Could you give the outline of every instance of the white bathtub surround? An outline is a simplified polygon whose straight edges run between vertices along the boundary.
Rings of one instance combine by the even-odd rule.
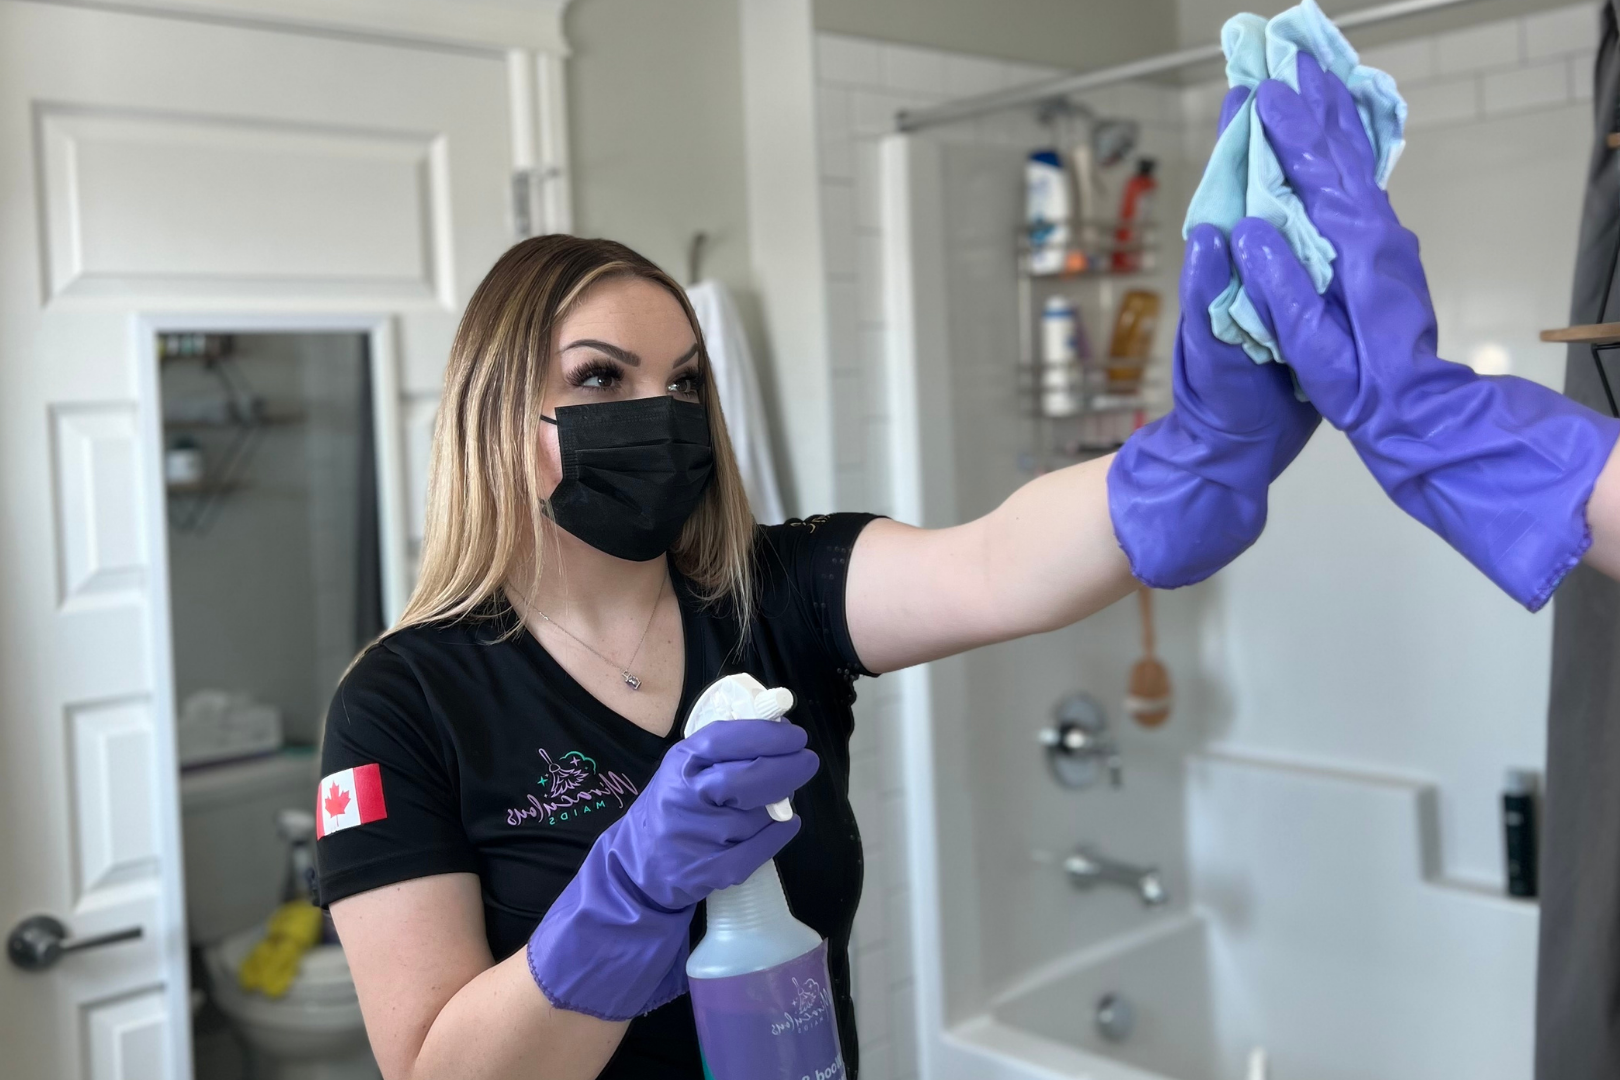
[[[1530,1071],[1537,909],[1501,896],[1499,789],[1503,770],[1541,762],[1551,619],[1526,614],[1384,498],[1339,434],[1325,428],[1273,490],[1270,527],[1258,545],[1206,586],[1161,595],[1166,655],[1178,687],[1178,717],[1162,732],[1126,731],[1124,791],[1059,792],[1009,726],[1036,729],[1061,689],[1084,688],[1106,698],[1123,684],[1136,625],[1127,610],[1110,610],[1074,629],[893,676],[903,729],[916,998],[922,1022],[921,1076],[1248,1080],[1257,1047],[1271,1076],[1317,1080],[1520,1080]],[[1537,330],[1564,321],[1588,137],[1593,9],[1581,6],[1367,50],[1364,61],[1394,71],[1412,106],[1414,136],[1390,190],[1402,218],[1422,237],[1444,356],[1560,385],[1564,353],[1536,341]],[[860,381],[873,379],[871,338],[882,333],[886,391],[880,426],[894,454],[886,475],[849,452],[843,469],[892,490],[892,509],[905,520],[938,525],[986,511],[1022,479],[1010,459],[1026,435],[1009,382],[1012,277],[1005,244],[1016,228],[1022,153],[1037,143],[1027,116],[1008,115],[883,145],[876,230],[852,197],[856,236],[875,235],[883,264],[881,331],[858,253],[842,310],[853,315]],[[1224,84],[1176,89],[1166,110],[1156,87],[1116,87],[1107,109],[1133,110],[1160,161],[1201,167]],[[1175,903],[1169,912],[1144,912],[1126,894],[1078,893],[1028,855],[1086,840],[1121,858],[1164,866]],[[1105,1047],[1091,1033],[1095,997],[1126,982],[1140,1021],[1135,1039]],[[1185,197],[1168,181],[1159,207],[1173,222]]]

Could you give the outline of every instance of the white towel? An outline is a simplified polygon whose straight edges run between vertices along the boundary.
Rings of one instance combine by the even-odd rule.
[[[688,296],[702,330],[722,410],[743,481],[756,521],[774,525],[786,519],[773,460],[768,426],[749,345],[733,301],[724,284],[709,279],[687,288]]]

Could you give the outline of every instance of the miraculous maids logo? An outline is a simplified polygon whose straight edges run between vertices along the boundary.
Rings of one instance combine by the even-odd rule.
[[[791,1011],[784,1011],[782,1019],[771,1023],[771,1034],[776,1035],[804,1032],[826,1021],[832,1012],[833,998],[829,989],[820,985],[815,978],[807,978],[802,982],[795,976],[792,981],[795,990]]]
[[[600,772],[595,760],[577,751],[569,751],[556,760],[542,747],[538,752],[548,772],[535,782],[542,792],[527,795],[525,805],[507,810],[507,824],[515,826],[534,819],[553,826],[583,815],[611,808],[622,809],[628,799],[639,793],[635,783],[615,771]]]

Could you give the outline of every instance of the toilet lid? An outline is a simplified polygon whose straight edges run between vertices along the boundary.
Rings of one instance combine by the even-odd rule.
[[[335,1003],[356,1001],[356,993],[345,956],[339,944],[316,945],[302,956],[299,970],[286,994],[278,1000],[288,1003]],[[264,936],[265,930],[260,926],[232,935],[215,947],[219,965],[230,977],[232,988],[243,994],[234,978],[246,957]]]

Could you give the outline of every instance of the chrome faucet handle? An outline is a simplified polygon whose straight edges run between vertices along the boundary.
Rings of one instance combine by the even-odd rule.
[[[1045,755],[1054,778],[1063,786],[1075,789],[1089,788],[1100,782],[1105,770],[1112,787],[1122,787],[1122,770],[1120,749],[1110,734],[1107,717],[1100,704],[1088,694],[1077,692],[1061,700],[1054,709],[1055,724],[1038,732],[1038,739],[1045,749]]]

